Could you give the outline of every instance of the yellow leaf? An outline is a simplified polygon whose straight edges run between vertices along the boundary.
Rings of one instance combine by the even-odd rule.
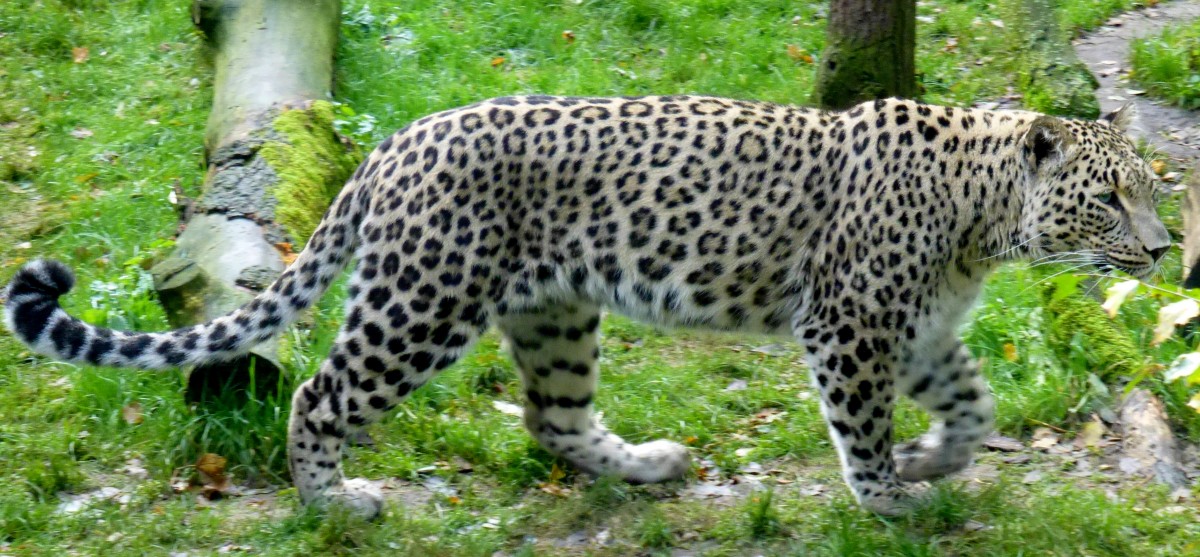
[[[462,503],[462,499],[460,497],[451,495],[453,496],[451,496],[447,497],[447,501],[451,504],[455,505],[459,505]]]
[[[574,42],[576,38],[574,33],[570,30],[564,30],[562,33],[562,38],[569,44]]]
[[[1166,162],[1160,159],[1155,159],[1150,162],[1151,167],[1155,174],[1161,176],[1166,173],[1168,167],[1167,166]]]
[[[1129,295],[1135,292],[1140,283],[1138,280],[1129,280],[1116,283],[1105,290],[1106,298],[1102,306],[1110,318],[1114,318],[1121,306]]]
[[[1105,427],[1098,421],[1092,421],[1085,424],[1079,433],[1076,438],[1076,446],[1081,447],[1093,447],[1097,445],[1105,432]]]
[[[1188,403],[1188,406],[1200,412],[1200,393],[1198,393],[1192,397]]]
[[[1156,346],[1164,341],[1174,333],[1175,326],[1184,324],[1200,314],[1200,304],[1190,298],[1161,307],[1159,311],[1158,321],[1151,344]]]
[[[491,60],[491,66],[494,67],[498,67],[505,63],[505,58],[503,57],[496,57]]]
[[[1012,343],[1006,343],[1003,347],[1004,359],[1010,362],[1016,362],[1018,359],[1018,352],[1016,346]]]
[[[79,64],[85,62],[89,57],[89,51],[88,47],[72,47],[72,58],[74,63]]]
[[[557,463],[553,463],[549,478],[549,482],[557,482],[565,477],[565,472],[559,467]]]
[[[85,174],[77,176],[74,179],[75,182],[81,184],[88,182],[98,176],[98,172],[93,172],[91,173]]]

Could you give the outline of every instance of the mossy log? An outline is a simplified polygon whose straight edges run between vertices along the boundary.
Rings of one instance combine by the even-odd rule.
[[[1005,0],[1002,9],[1011,44],[1018,45],[1016,55],[1024,59],[1021,65],[1024,69],[1018,77],[1018,86],[1023,96],[1023,104],[1029,109],[1048,114],[1093,119],[1099,118],[1100,108],[1093,91],[1100,85],[1086,65],[1078,59],[1067,35],[1058,18],[1057,0]]]
[[[222,315],[243,304],[272,282],[286,267],[290,246],[303,244],[360,157],[360,153],[333,130],[333,106],[326,100],[331,88],[340,9],[338,0],[195,0],[192,18],[209,42],[215,74],[214,100],[206,131],[207,173],[201,198],[196,201],[173,254],[152,270],[160,297],[174,326],[186,326]],[[191,402],[232,390],[247,390],[252,380],[260,394],[276,386],[280,364],[276,340],[255,347],[247,357],[190,371],[187,396]]]
[[[915,70],[916,0],[832,0],[826,31],[826,44],[818,66],[812,102],[824,108],[843,109],[868,100],[890,97],[915,97],[918,93]]]

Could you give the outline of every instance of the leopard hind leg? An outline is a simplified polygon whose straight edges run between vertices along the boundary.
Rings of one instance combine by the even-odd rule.
[[[355,513],[372,519],[382,511],[383,498],[379,489],[366,479],[345,479],[342,467],[342,452],[351,433],[377,420],[440,371],[448,367],[469,349],[487,325],[487,307],[461,292],[421,288],[417,282],[397,288],[389,274],[385,281],[363,282],[360,274],[352,284],[345,322],[330,353],[315,376],[301,385],[294,394],[289,427],[289,466],[302,501],[306,504],[345,506]]]

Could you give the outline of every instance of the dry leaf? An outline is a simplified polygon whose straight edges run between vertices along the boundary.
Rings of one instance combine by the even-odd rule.
[[[203,482],[202,493],[210,499],[217,498],[230,489],[230,481],[225,472],[228,459],[213,453],[204,453],[198,460],[195,466]]]
[[[814,59],[807,51],[793,44],[788,44],[786,48],[787,54],[791,59],[808,64],[813,63]]]
[[[1138,280],[1129,280],[1116,283],[1105,290],[1106,298],[1102,306],[1110,318],[1114,318],[1118,312],[1119,309],[1129,295],[1135,292],[1140,283]]]
[[[141,424],[144,420],[141,404],[137,402],[133,402],[122,408],[122,418],[127,424],[134,425]]]
[[[1151,344],[1156,346],[1164,341],[1174,333],[1175,326],[1185,324],[1193,318],[1200,314],[1200,304],[1190,298],[1161,307],[1159,311],[1158,321]]]
[[[690,445],[694,445],[698,441],[698,437],[694,436],[688,436],[684,438],[684,444]]]
[[[74,63],[79,64],[85,62],[89,57],[89,51],[88,47],[73,47],[72,50],[72,58]]]
[[[505,63],[505,57],[496,57],[491,60],[491,67],[499,67]]]
[[[1038,449],[1048,449],[1058,444],[1059,440],[1058,434],[1049,428],[1041,427],[1034,431],[1031,447]]]
[[[289,266],[297,260],[298,254],[294,252],[292,244],[287,242],[279,242],[274,244],[274,246],[281,255],[281,259],[286,266]]]
[[[569,44],[574,42],[576,38],[574,33],[570,30],[564,30],[562,33],[562,38]]]
[[[98,172],[94,172],[86,174],[80,175],[75,177],[74,181],[79,184],[87,183],[98,176]]]
[[[77,139],[84,139],[92,137],[95,133],[90,130],[86,128],[78,127],[69,132],[71,136]]]
[[[1003,354],[1006,361],[1012,362],[1016,362],[1018,359],[1018,352],[1016,346],[1012,343],[1005,343],[1003,346]]]

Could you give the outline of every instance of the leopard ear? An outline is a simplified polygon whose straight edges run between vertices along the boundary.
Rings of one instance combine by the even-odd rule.
[[[1038,174],[1045,175],[1058,170],[1065,163],[1074,144],[1074,137],[1062,120],[1049,116],[1039,116],[1032,123],[1024,139],[1024,151],[1026,160]]]
[[[1136,106],[1132,103],[1125,103],[1120,107],[1102,116],[1099,121],[1105,123],[1118,130],[1122,131],[1126,131],[1130,129],[1138,115]]]

